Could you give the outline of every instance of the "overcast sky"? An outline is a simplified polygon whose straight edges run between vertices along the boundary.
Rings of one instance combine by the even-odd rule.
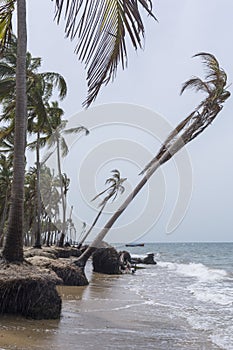
[[[194,54],[204,51],[214,54],[228,74],[229,83],[233,83],[233,55],[232,40],[233,24],[232,20],[233,4],[232,0],[176,0],[154,0],[154,12],[159,22],[155,22],[151,18],[145,17],[146,36],[144,49],[136,53],[130,49],[128,67],[125,71],[119,70],[115,81],[103,89],[90,110],[83,114],[82,104],[87,92],[84,67],[73,53],[75,44],[65,40],[62,26],[58,27],[53,21],[55,3],[48,0],[28,1],[28,50],[35,56],[43,57],[42,71],[57,71],[64,76],[68,85],[68,96],[61,104],[65,112],[65,118],[74,121],[73,115],[77,115],[77,124],[86,121],[85,125],[94,129],[86,139],[82,137],[72,149],[69,157],[63,162],[64,168],[73,183],[69,201],[74,207],[74,214],[82,221],[90,222],[96,212],[96,204],[90,204],[91,193],[85,194],[85,188],[90,188],[94,191],[104,189],[104,182],[112,168],[120,168],[123,177],[128,177],[127,191],[139,181],[138,172],[158,149],[161,135],[149,135],[151,112],[159,115],[173,126],[190,113],[203,96],[188,91],[182,96],[178,96],[182,83],[193,75],[202,75],[202,67],[199,58],[191,58]],[[214,123],[203,134],[187,146],[189,157],[184,168],[188,171],[192,168],[192,173],[182,187],[192,185],[192,196],[182,221],[171,234],[167,234],[167,227],[179,193],[179,161],[165,165],[163,171],[155,177],[151,190],[156,189],[151,195],[147,187],[117,225],[118,229],[108,239],[114,241],[125,240],[133,240],[144,234],[143,241],[232,241],[233,216],[232,212],[233,184],[233,159],[232,155],[233,145],[233,102],[232,97],[226,104]],[[108,108],[99,109],[103,105],[112,103],[127,104],[140,107],[134,109],[142,114],[142,121],[145,113],[145,130],[141,122],[125,126],[121,117],[116,116],[117,128],[113,128],[114,113]],[[110,126],[101,125],[101,116],[98,120],[99,126],[92,118],[101,111],[104,121],[108,113]],[[125,122],[130,124],[128,112],[120,104],[119,111],[125,115]],[[107,154],[107,150],[111,150],[113,155],[109,152],[108,158],[100,156],[98,165],[98,154]],[[153,224],[145,225],[145,221],[154,216]],[[81,189],[76,190],[78,178],[81,184],[86,181]],[[91,156],[96,160],[96,169],[90,168],[93,164]],[[110,212],[118,205],[119,201],[108,208]],[[122,147],[123,151],[115,154],[115,150]],[[153,204],[153,194],[155,211],[151,212]],[[188,198],[190,187],[186,192]],[[132,154],[128,152],[132,148]]]

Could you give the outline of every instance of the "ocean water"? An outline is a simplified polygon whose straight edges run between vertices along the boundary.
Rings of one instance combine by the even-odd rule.
[[[130,248],[131,254],[143,254],[150,251],[155,253],[155,259],[158,264],[137,273],[136,279],[129,282],[131,289],[136,291],[136,293],[150,305],[150,309],[151,317],[162,318],[164,314],[173,320],[175,325],[182,325],[183,329],[181,340],[183,335],[183,346],[181,343],[179,348],[184,349],[204,349],[208,347],[202,342],[205,338],[213,344],[209,346],[212,350],[216,346],[222,349],[233,350],[233,243],[159,243],[145,245],[144,247]],[[185,338],[186,334],[189,338],[189,342],[186,344]],[[200,331],[199,336],[195,331]]]
[[[85,287],[59,287],[63,299],[62,316],[60,320],[54,321],[40,321],[26,320],[22,318],[5,316],[0,318],[0,349],[35,350],[69,350],[73,349],[84,350],[120,349],[128,350],[132,349],[177,350],[211,350],[220,349],[233,350],[233,243],[158,243],[132,248],[116,245],[121,249],[127,249],[133,254],[141,255],[150,252],[154,252],[157,265],[146,265],[144,269],[137,270],[135,274],[112,276],[92,273],[91,261],[87,266],[86,271],[90,284]]]

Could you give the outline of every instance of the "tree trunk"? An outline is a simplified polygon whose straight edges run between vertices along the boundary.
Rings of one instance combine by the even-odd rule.
[[[4,246],[3,245],[4,235],[5,224],[7,219],[8,208],[9,204],[9,191],[10,193],[9,184],[8,187],[6,191],[5,198],[4,206],[2,215],[1,219],[0,228],[0,247]]]
[[[37,176],[36,185],[37,205],[37,219],[35,237],[35,241],[34,248],[42,249],[41,248],[41,203],[40,184],[40,132],[37,132],[37,136],[36,155],[36,166]]]
[[[60,143],[58,138],[57,143],[57,157],[58,171],[60,186],[61,195],[62,203],[62,222],[61,235],[59,241],[59,246],[63,248],[65,235],[66,227],[66,200],[63,187],[63,183],[61,167],[60,147]]]
[[[79,249],[83,246],[82,245],[93,229],[98,220],[102,213],[107,203],[106,201],[105,204],[104,204],[99,212],[96,217],[94,221],[89,229],[82,239],[80,241],[77,248]]]
[[[4,248],[2,253],[4,259],[10,262],[23,262],[23,243],[24,209],[24,186],[25,164],[26,123],[27,117],[26,88],[26,58],[27,42],[26,19],[26,0],[17,0],[17,35],[18,39],[17,48],[17,58],[16,81],[16,110],[15,121],[14,144],[13,178],[11,193],[11,202],[10,207],[8,228]]]
[[[83,268],[85,267],[86,262],[102,241],[106,235],[113,225],[139,192],[147,182],[152,175],[158,170],[160,166],[169,160],[176,153],[185,145],[181,136],[169,147],[169,149],[164,152],[159,159],[155,158],[153,163],[151,163],[151,167],[149,168],[144,176],[135,188],[120,207],[113,215],[106,224],[88,248],[84,252],[76,261],[76,264]],[[189,129],[185,132],[188,133]]]
[[[51,219],[52,218],[48,217],[48,234],[46,244],[48,248],[50,246],[51,232]]]

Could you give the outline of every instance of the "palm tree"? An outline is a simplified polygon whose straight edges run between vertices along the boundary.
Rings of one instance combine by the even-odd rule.
[[[207,96],[190,115],[181,122],[171,133],[165,141],[157,154],[145,168],[142,172],[144,176],[132,192],[126,199],[124,203],[120,207],[113,215],[88,248],[80,257],[77,262],[80,266],[84,267],[87,260],[95,249],[104,238],[119,217],[133,200],[157,169],[171,158],[183,147],[206,129],[211,124],[223,107],[223,103],[230,97],[230,92],[226,90],[227,76],[225,72],[220,66],[216,58],[211,54],[202,52],[195,55],[194,57],[201,57],[206,69],[205,81],[196,77],[189,80],[184,83],[181,90],[181,94],[188,88],[193,88],[197,91],[204,92]]]
[[[27,40],[26,17],[26,0],[17,0],[17,35],[18,39],[17,52],[16,88],[16,103],[14,143],[13,177],[11,192],[11,201],[8,226],[5,243],[2,253],[4,259],[10,262],[16,261],[23,262],[23,235],[24,213],[24,184],[25,162],[25,150],[27,105],[26,92],[26,54]],[[7,0],[5,6],[10,6],[10,12],[8,7],[6,10],[11,15],[14,2]],[[1,30],[0,35],[2,45],[6,42],[6,34],[3,38],[3,33]],[[0,19],[2,23],[2,7],[0,10]],[[5,34],[8,32],[5,29]]]
[[[38,136],[36,142],[30,144],[31,149],[35,144],[36,154],[37,184],[37,223],[35,247],[37,248],[41,248],[41,214],[40,191],[40,147],[45,145],[46,141],[53,131],[52,127],[59,125],[60,121],[60,116],[56,113],[57,120],[54,117],[47,114],[51,114],[51,107],[48,102],[56,88],[59,98],[62,99],[66,96],[67,90],[66,82],[60,74],[53,72],[49,72],[37,73],[41,65],[41,58],[33,58],[31,54],[27,52],[26,62],[27,78],[27,93],[28,99],[27,103],[28,115],[28,130],[29,134],[35,133]],[[17,54],[17,40],[14,35],[10,44],[7,50],[4,52],[3,57],[0,61],[0,74],[1,78],[0,85],[0,95],[3,105],[3,113],[1,120],[8,123],[8,127],[6,128],[4,134],[2,131],[2,137],[6,136],[7,133],[13,133],[14,129],[15,99],[15,81]],[[55,120],[56,124],[51,126],[50,123],[54,124]],[[41,134],[45,135],[42,139]]]
[[[31,86],[30,93],[31,106],[29,106],[29,110],[30,116],[28,122],[28,130],[32,133],[36,133],[37,137],[35,144],[36,152],[37,185],[37,228],[36,235],[35,248],[41,248],[41,205],[40,182],[40,147],[45,146],[46,142],[53,132],[54,122],[57,127],[61,121],[61,113],[59,107],[56,114],[50,118],[51,108],[48,100],[52,94],[52,92],[55,87],[53,83],[56,76],[57,76],[57,80],[54,82],[60,86],[59,91],[61,98],[64,98],[66,93],[66,86],[64,78],[58,74],[49,72],[49,73],[38,74],[35,75],[34,80],[35,81],[33,86]],[[45,135],[42,139],[41,134]],[[30,147],[33,148],[33,142]],[[53,107],[54,112],[55,107]]]
[[[123,183],[128,179],[126,178],[121,178],[119,170],[115,169],[113,171],[112,169],[113,176],[107,179],[105,183],[106,184],[110,184],[110,186],[106,189],[96,195],[92,200],[93,201],[100,197],[101,196],[105,193],[107,193],[107,194],[104,198],[99,205],[100,209],[100,210],[89,229],[80,241],[78,247],[80,249],[82,245],[89,235],[95,226],[98,220],[107,204],[110,200],[114,201],[120,192],[120,194],[123,194],[125,190]]]
[[[48,223],[48,233],[46,241],[46,245],[49,246],[51,241],[51,232],[52,228],[56,223],[53,224],[52,221],[54,221],[56,217],[59,212],[59,205],[61,198],[58,189],[60,185],[60,182],[58,178],[54,176],[54,170],[51,171],[49,167],[48,169],[44,164],[41,169],[41,195],[43,199],[43,203],[44,211],[45,212]]]
[[[77,47],[77,52],[81,60],[84,60],[88,70],[87,76],[89,91],[85,105],[89,106],[96,97],[102,85],[108,83],[115,75],[119,63],[121,62],[123,69],[127,62],[126,35],[127,32],[134,49],[142,46],[141,40],[144,35],[144,25],[139,11],[138,4],[148,12],[153,17],[151,10],[152,4],[151,0],[143,0],[133,1],[128,0],[102,1],[55,0],[57,20],[59,23],[63,9],[65,12],[65,16],[67,20],[65,28],[67,36],[72,39],[78,36],[79,41]],[[14,173],[11,197],[12,197],[8,230],[6,242],[3,252],[3,257],[9,261],[23,261],[23,246],[22,242],[23,228],[24,167],[25,140],[26,126],[26,62],[27,40],[26,17],[26,0],[2,0],[0,7],[0,48],[4,49],[9,42],[11,35],[12,28],[11,21],[15,3],[17,7],[17,35],[18,39],[17,54],[17,74],[16,97],[17,101],[16,105],[15,126],[15,146],[14,163],[13,167]]]
[[[64,242],[65,235],[66,229],[66,195],[67,189],[64,185],[64,180],[61,167],[61,157],[66,157],[69,151],[68,146],[63,135],[71,134],[75,134],[83,132],[87,135],[89,134],[88,129],[83,126],[79,126],[74,128],[66,129],[67,122],[69,121],[63,120],[60,124],[54,131],[48,141],[48,144],[50,148],[55,145],[57,156],[57,160],[58,174],[60,181],[60,188],[62,204],[62,208],[63,214],[62,223],[61,236],[59,242],[59,246],[63,246]]]

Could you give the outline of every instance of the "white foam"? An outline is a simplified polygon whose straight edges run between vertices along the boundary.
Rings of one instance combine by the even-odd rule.
[[[194,277],[203,282],[210,281],[214,281],[222,279],[226,277],[227,276],[227,272],[225,270],[215,269],[208,268],[208,267],[200,263],[196,264],[195,263],[191,263],[189,264],[179,264],[177,267],[177,271],[182,274],[187,276]]]
[[[233,290],[231,289],[227,289],[220,285],[216,285],[206,286],[197,284],[193,284],[188,288],[193,295],[194,295],[197,300],[204,302],[211,302],[220,305],[225,306],[232,305],[233,303]]]
[[[232,333],[227,336],[228,335],[223,335],[215,334],[211,336],[211,339],[213,343],[214,343],[222,349],[229,350],[233,350],[233,346]]]
[[[185,276],[191,277],[195,277],[196,278],[202,282],[220,280],[226,277],[227,276],[227,272],[225,270],[215,269],[208,268],[208,267],[200,263],[196,263],[182,264],[166,262],[159,262],[158,265],[159,266],[167,268],[170,270],[173,270]]]

